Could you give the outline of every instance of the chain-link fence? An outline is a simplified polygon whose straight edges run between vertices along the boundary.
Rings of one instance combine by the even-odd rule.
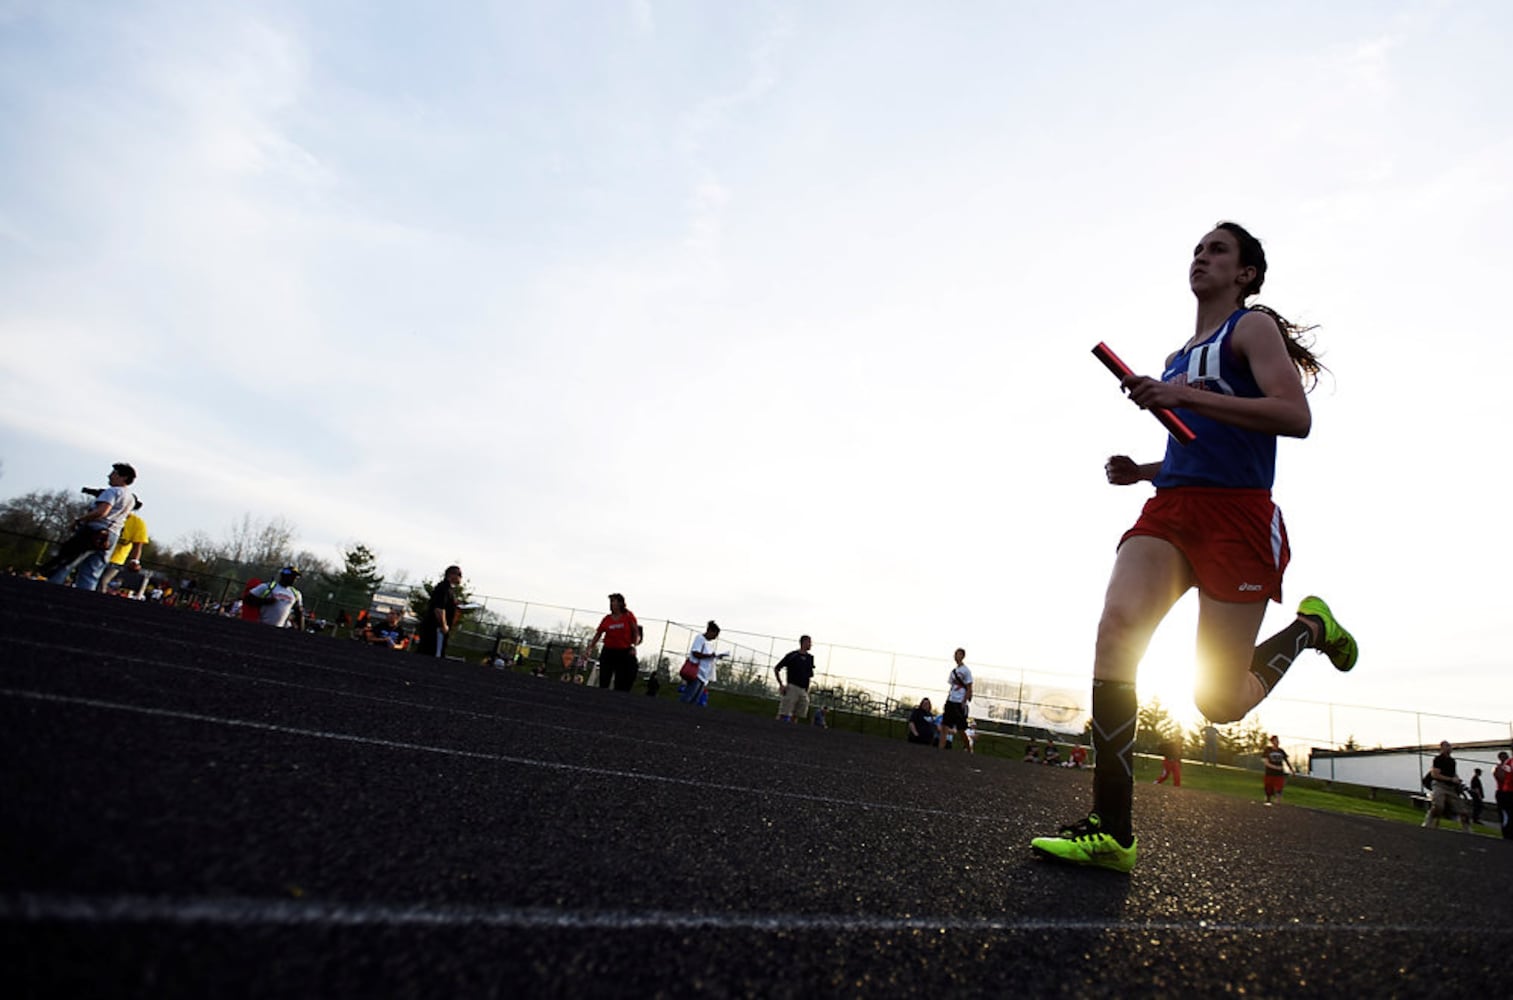
[[[1513,722],[1399,709],[1270,697],[1251,718],[1261,717],[1296,761],[1306,761],[1312,749],[1420,748],[1448,739],[1458,744],[1513,743]],[[593,683],[595,664],[586,659],[586,642],[606,612],[485,595],[471,595],[473,606],[448,646],[450,655]],[[931,657],[818,641],[811,648],[817,672],[811,684],[811,703],[829,711],[902,720],[925,697],[941,708],[951,667],[949,656]],[[989,731],[1035,738],[1080,738],[1090,713],[1090,685],[1086,669],[1036,669],[974,662],[974,719]],[[115,589],[190,612],[230,614],[249,579],[269,579],[278,569],[219,560],[192,573],[178,566],[144,563],[141,574],[121,573]],[[798,644],[798,636],[779,636],[724,628],[714,646],[728,656],[718,661],[714,690],[777,700],[778,690],[772,667]],[[643,674],[675,685],[677,670],[703,626],[670,619],[638,618],[644,637],[637,651]],[[384,588],[372,609],[340,606],[335,595],[306,584],[306,608],[311,630],[346,639],[356,633],[361,613],[408,605],[408,588]],[[51,552],[51,541],[0,529],[0,566],[28,573]]]

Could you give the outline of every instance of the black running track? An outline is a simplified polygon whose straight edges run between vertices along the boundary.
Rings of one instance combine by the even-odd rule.
[[[800,996],[1457,995],[1500,982],[1513,950],[1513,843],[1148,786],[1136,790],[1143,857],[1133,876],[1069,869],[1032,857],[1026,842],[1086,808],[1088,775],[923,748],[487,670],[7,578],[0,580],[0,934],[7,996]]]

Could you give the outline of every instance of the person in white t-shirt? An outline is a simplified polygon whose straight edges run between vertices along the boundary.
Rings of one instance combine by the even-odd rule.
[[[291,565],[280,569],[277,580],[260,584],[250,589],[244,598],[244,603],[258,607],[260,622],[279,628],[286,627],[292,615],[296,629],[304,630],[304,614],[302,606],[302,596],[293,583],[301,573]]]
[[[965,650],[959,647],[954,654],[955,664],[948,678],[949,688],[938,736],[938,747],[946,749],[948,737],[958,731],[965,731],[968,725],[968,708],[972,699],[973,677],[969,667],[965,663]]]
[[[707,623],[706,633],[694,637],[688,656],[699,668],[698,678],[692,681],[686,681],[679,701],[690,704],[697,704],[701,695],[716,676],[716,661],[728,654],[715,652],[713,644],[720,634],[720,627],[712,620]]]
[[[74,521],[74,534],[62,543],[57,554],[39,569],[51,583],[64,584],[71,570],[78,566],[74,586],[79,589],[95,590],[108,558],[115,546],[127,517],[136,507],[136,497],[125,488],[134,482],[136,475],[134,468],[126,463],[115,463],[108,478],[109,485],[106,489],[84,491],[95,497],[90,509]]]

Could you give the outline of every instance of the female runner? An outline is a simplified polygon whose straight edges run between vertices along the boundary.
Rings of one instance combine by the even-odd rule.
[[[1271,692],[1303,649],[1315,648],[1343,672],[1355,666],[1358,645],[1319,597],[1305,597],[1292,624],[1256,646],[1268,599],[1281,601],[1281,581],[1290,555],[1281,513],[1271,500],[1277,436],[1306,437],[1312,425],[1306,394],[1322,368],[1299,328],[1264,306],[1244,305],[1262,286],[1268,265],[1260,242],[1238,224],[1222,221],[1197,244],[1188,281],[1197,304],[1194,336],[1168,360],[1161,379],[1130,375],[1122,385],[1139,407],[1173,409],[1198,435],[1187,446],[1169,439],[1163,462],[1141,465],[1122,455],[1109,458],[1105,472],[1115,486],[1152,480],[1157,491],[1120,543],[1097,633],[1092,700],[1095,763],[1093,812],[1053,837],[1034,838],[1031,846],[1040,854],[1071,863],[1130,872],[1138,850],[1131,819],[1137,669],[1156,627],[1186,590],[1198,588],[1196,707],[1213,723],[1237,722]]]

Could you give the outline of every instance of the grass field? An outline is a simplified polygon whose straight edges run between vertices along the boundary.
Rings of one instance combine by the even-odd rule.
[[[1329,782],[1305,776],[1289,777],[1282,807],[1299,807],[1374,818],[1397,823],[1421,824],[1424,814],[1406,793]],[[1245,799],[1263,799],[1261,773],[1236,767],[1206,765],[1191,761],[1184,763],[1182,791],[1199,790]],[[906,726],[902,720],[852,713],[830,712],[827,720],[830,728],[899,740],[905,738]],[[720,709],[770,717],[776,712],[774,699],[735,694],[715,690],[711,694],[712,703]],[[977,751],[983,755],[1015,760],[1022,759],[1027,741],[1019,737],[992,735],[979,737]],[[1161,772],[1161,759],[1153,756],[1136,756],[1134,777],[1137,783],[1153,783]],[[1496,812],[1490,805],[1483,812],[1484,823],[1473,827],[1473,832],[1485,836],[1501,837],[1497,825],[1485,821]],[[1447,819],[1441,821],[1441,831],[1458,831],[1458,821]]]

